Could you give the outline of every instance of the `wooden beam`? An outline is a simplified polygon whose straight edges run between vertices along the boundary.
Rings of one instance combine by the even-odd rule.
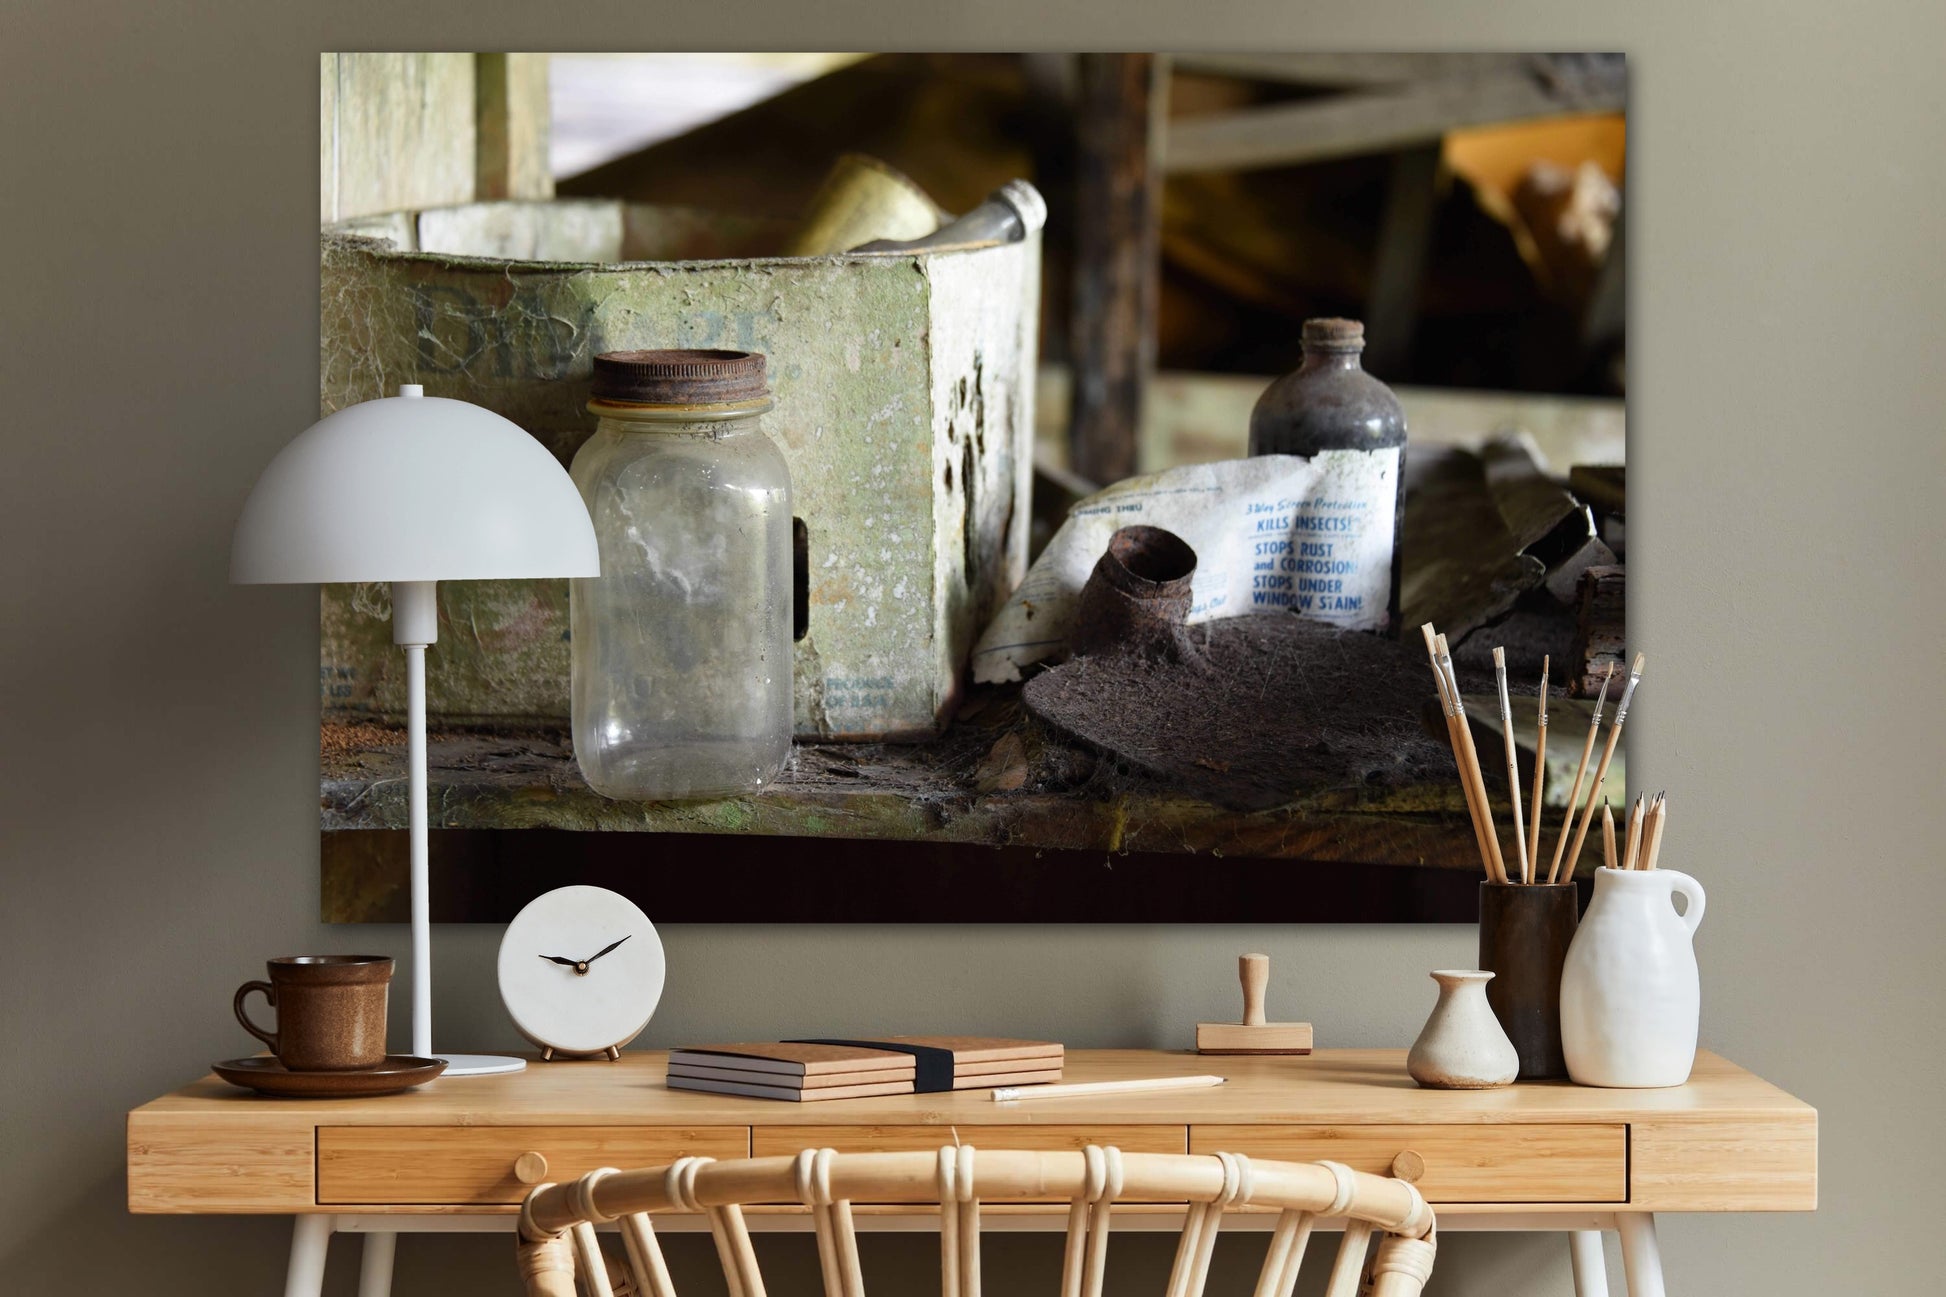
[[[1365,314],[1366,339],[1365,368],[1379,377],[1396,377],[1405,371],[1416,323],[1433,228],[1441,150],[1436,142],[1398,152],[1392,160],[1387,198],[1378,239]]]
[[[1479,79],[1516,72],[1531,61],[1530,55],[1495,53],[1211,53],[1179,53],[1171,56],[1171,66],[1176,71],[1220,75],[1271,82],[1321,86],[1386,86],[1440,80]]]
[[[1591,350],[1621,341],[1625,337],[1626,303],[1625,207],[1617,217],[1605,257],[1596,277],[1594,289],[1583,315],[1581,337],[1583,348]]]
[[[336,220],[339,205],[337,156],[338,61],[340,55],[330,52],[320,53],[320,223]]]
[[[1111,483],[1134,474],[1144,389],[1154,366],[1159,272],[1160,177],[1157,154],[1164,101],[1162,61],[1149,54],[1081,55],[1078,68],[1075,264],[1070,346],[1075,374],[1070,423],[1071,468],[1093,481]]]
[[[1598,62],[1562,70],[1546,63],[1511,75],[1443,81],[1188,118],[1170,124],[1163,168],[1171,173],[1252,169],[1302,164],[1337,157],[1394,150],[1435,140],[1458,128],[1568,114],[1624,111],[1626,101],[1626,69],[1618,62]]]
[[[475,193],[476,199],[551,199],[554,191],[549,155],[550,120],[547,54],[493,53],[475,55],[476,172]]]
[[[467,202],[475,193],[475,110],[474,55],[450,53],[340,53],[320,61],[321,169],[321,217],[329,222],[363,215]]]

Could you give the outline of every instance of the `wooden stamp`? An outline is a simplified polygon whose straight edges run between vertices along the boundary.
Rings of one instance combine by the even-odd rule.
[[[1241,1023],[1199,1023],[1197,1029],[1197,1051],[1204,1054],[1303,1055],[1312,1053],[1314,1029],[1310,1023],[1276,1023],[1265,1021],[1265,998],[1269,964],[1268,955],[1246,954],[1239,957],[1239,976],[1243,992],[1244,1010]]]

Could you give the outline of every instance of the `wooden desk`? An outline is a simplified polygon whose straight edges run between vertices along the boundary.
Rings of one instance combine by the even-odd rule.
[[[322,1280],[324,1245],[333,1229],[368,1235],[361,1297],[385,1297],[396,1232],[508,1228],[525,1189],[513,1166],[524,1153],[540,1154],[548,1180],[564,1180],[599,1166],[644,1167],[688,1154],[724,1158],[792,1152],[804,1147],[930,1148],[955,1139],[978,1147],[1076,1147],[1095,1143],[1142,1151],[1226,1151],[1291,1160],[1329,1159],[1376,1172],[1423,1162],[1417,1181],[1446,1229],[1547,1229],[1571,1232],[1580,1297],[1604,1295],[1600,1229],[1619,1231],[1632,1297],[1661,1297],[1653,1221],[1654,1212],[1806,1211],[1816,1208],[1817,1114],[1807,1105],[1721,1058],[1704,1052],[1688,1085],[1670,1090],[1597,1090],[1555,1082],[1465,1093],[1420,1090],[1405,1075],[1403,1050],[1324,1050],[1307,1057],[1223,1057],[1122,1050],[1070,1052],[1066,1079],[1096,1080],[1221,1070],[1230,1083],[1213,1089],[995,1104],[984,1091],[794,1104],[666,1090],[662,1052],[627,1053],[621,1062],[536,1063],[517,1075],[446,1079],[395,1097],[304,1102],[258,1098],[209,1077],[134,1110],[128,1117],[129,1207],[136,1213],[283,1213],[296,1217],[289,1297],[314,1297]],[[1002,1214],[995,1228],[1062,1229],[1063,1208]],[[781,1206],[752,1213],[754,1228],[795,1229],[808,1225],[801,1209]],[[872,1228],[895,1229],[927,1224],[908,1211],[860,1209]],[[1141,1225],[1173,1229],[1183,1214],[1162,1203],[1136,1211]],[[1246,1229],[1269,1220],[1237,1212],[1227,1227]]]

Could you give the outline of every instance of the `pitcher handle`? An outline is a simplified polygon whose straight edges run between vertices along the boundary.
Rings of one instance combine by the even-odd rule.
[[[1696,879],[1680,871],[1668,870],[1657,870],[1671,879],[1673,891],[1681,894],[1687,899],[1687,907],[1679,917],[1683,920],[1690,935],[1694,935],[1704,915],[1706,900],[1704,889]]]

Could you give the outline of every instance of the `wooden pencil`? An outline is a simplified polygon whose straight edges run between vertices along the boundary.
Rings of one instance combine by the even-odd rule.
[[[1489,854],[1489,869],[1494,882],[1507,883],[1509,879],[1493,820],[1479,759],[1451,658],[1449,644],[1444,634],[1437,634],[1435,638],[1437,660],[1458,712],[1458,734],[1463,751],[1462,776],[1470,779],[1479,808]]]
[[[1601,799],[1607,773],[1623,729],[1632,697],[1644,671],[1646,655],[1638,652],[1618,705],[1601,758],[1588,793],[1588,799],[1567,859],[1564,878],[1572,878],[1588,830],[1592,822],[1595,805]]]
[[[1212,1075],[1198,1075],[1087,1082],[1046,1084],[1018,1087],[998,1087],[989,1092],[994,1102],[1012,1102],[1022,1100],[1090,1096],[1094,1095],[1212,1087],[1226,1083],[1226,1077]]]
[[[1629,831],[1621,849],[1621,868],[1633,869],[1642,863],[1642,809],[1646,804],[1647,793],[1635,797],[1635,804],[1629,807]]]
[[[1611,870],[1618,868],[1617,841],[1616,830],[1611,808],[1604,802],[1602,809],[1603,846],[1604,864]]]
[[[1614,672],[1614,666],[1611,662],[1602,682],[1592,714],[1587,735],[1568,799],[1561,830],[1547,880],[1551,884],[1556,882],[1573,825],[1590,757],[1599,732],[1605,700]]]
[[[1457,700],[1448,688],[1445,675],[1439,664],[1436,646],[1436,631],[1430,621],[1421,626],[1451,747],[1474,833],[1483,868],[1489,880],[1493,880],[1493,870],[1485,832],[1471,782],[1466,777],[1459,728],[1466,723]]]
[[[1545,654],[1538,701],[1537,734],[1532,791],[1528,807],[1530,837],[1527,854],[1535,874],[1539,872],[1539,857],[1548,725],[1549,677],[1550,658]]]
[[[1643,869],[1652,871],[1657,868],[1667,813],[1666,794],[1659,793],[1650,811],[1644,854]]]
[[[1533,880],[1527,849],[1518,767],[1517,748],[1514,737],[1512,713],[1507,679],[1504,647],[1496,646],[1493,651],[1504,750],[1520,881],[1530,884]]]

